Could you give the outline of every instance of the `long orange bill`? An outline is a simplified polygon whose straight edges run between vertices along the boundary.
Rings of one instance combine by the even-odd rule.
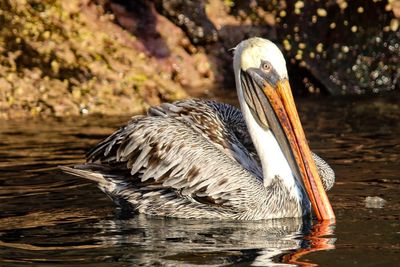
[[[316,216],[318,220],[335,220],[335,216],[327,195],[323,187],[321,179],[318,174],[316,166],[311,154],[297,111],[293,98],[289,82],[287,79],[276,81],[275,87],[271,85],[267,82],[264,87],[263,90],[269,101],[286,135],[290,147],[298,167],[305,187]]]

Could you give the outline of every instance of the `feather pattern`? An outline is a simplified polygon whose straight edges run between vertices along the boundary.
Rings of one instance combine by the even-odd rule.
[[[301,207],[300,200],[291,198],[289,193],[278,176],[267,188],[262,183],[262,171],[240,110],[232,106],[206,100],[186,100],[151,108],[146,116],[136,116],[129,123],[101,142],[87,154],[87,163],[73,168],[63,167],[63,170],[72,174],[96,181],[99,187],[118,203],[122,199],[128,202],[138,211],[145,214],[188,218],[205,218],[260,219],[300,216],[307,212]]]

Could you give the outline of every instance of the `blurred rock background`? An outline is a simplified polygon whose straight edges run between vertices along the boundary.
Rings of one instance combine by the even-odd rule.
[[[399,90],[400,64],[400,0],[346,0],[310,1],[256,0],[246,1],[224,0],[195,1],[173,0],[16,0],[0,0],[0,118],[11,118],[54,115],[59,116],[99,113],[113,115],[130,114],[144,111],[148,106],[185,97],[192,88],[202,91],[233,87],[230,49],[243,39],[254,36],[266,37],[280,45],[287,59],[292,85],[296,94],[371,94]]]

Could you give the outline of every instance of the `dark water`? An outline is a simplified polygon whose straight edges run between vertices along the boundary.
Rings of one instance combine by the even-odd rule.
[[[33,264],[37,266],[72,266],[203,265],[276,266],[280,263],[297,264],[304,266],[394,266],[400,259],[400,97],[393,95],[387,97],[369,98],[331,98],[299,100],[297,104],[312,148],[332,165],[337,175],[337,183],[329,195],[338,219],[334,225],[288,220],[260,222],[240,222],[164,219],[141,216],[127,217],[119,212],[110,200],[91,183],[59,172],[55,167],[82,162],[84,153],[88,148],[120,126],[127,118],[84,117],[60,120],[1,121],[0,127],[0,266],[23,266]],[[377,196],[387,201],[384,205],[364,202],[367,196]]]

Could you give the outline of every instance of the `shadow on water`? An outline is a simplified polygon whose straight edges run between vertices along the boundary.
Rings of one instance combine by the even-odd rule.
[[[82,162],[85,151],[127,121],[128,117],[123,118],[85,117],[55,120],[0,122],[0,266],[21,266],[33,264],[40,266],[84,266],[191,265],[206,265],[273,266],[289,264],[304,266],[354,266],[387,266],[399,261],[400,227],[400,199],[398,194],[400,187],[400,102],[397,94],[388,97],[368,98],[348,98],[300,99],[297,104],[311,147],[332,165],[337,175],[337,182],[329,195],[337,217],[336,225],[319,224],[315,222],[291,220],[252,222],[165,219],[142,216],[127,217],[120,213],[109,199],[93,185],[86,181],[63,174],[55,168],[59,165],[67,165]],[[386,202],[381,206],[366,205],[367,196],[383,198]],[[223,102],[234,102],[233,98]]]

